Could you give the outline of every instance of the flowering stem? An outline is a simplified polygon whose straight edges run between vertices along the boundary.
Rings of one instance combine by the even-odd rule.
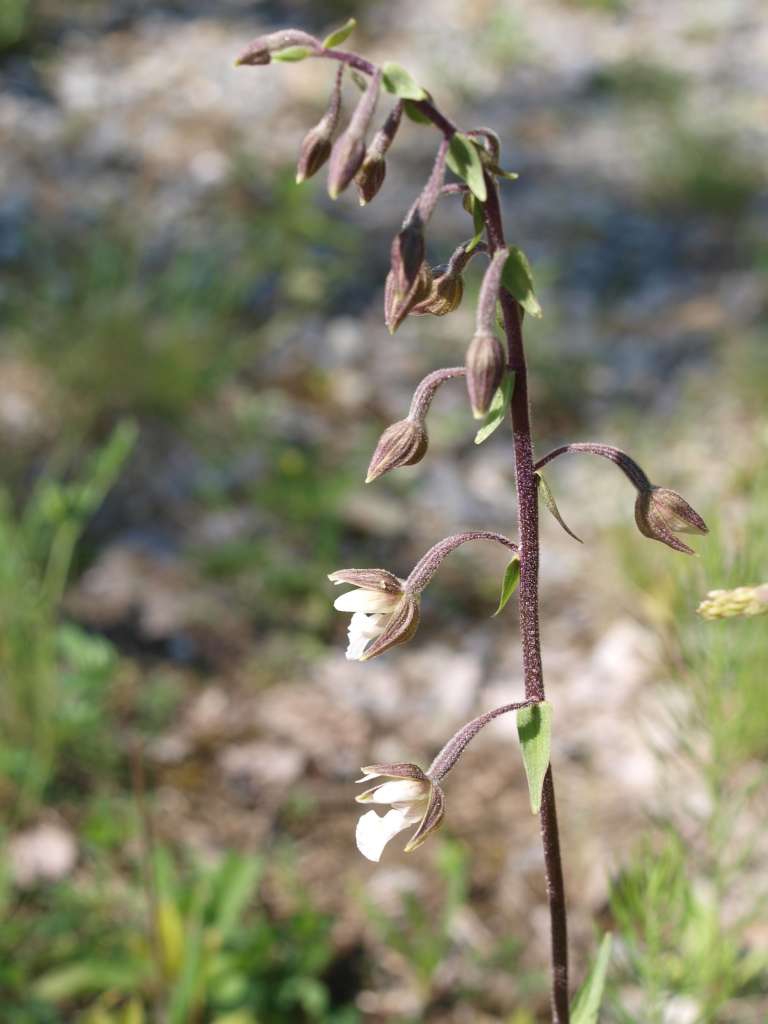
[[[545,699],[540,643],[538,579],[539,555],[538,496],[534,466],[527,379],[527,371],[521,324],[522,310],[513,297],[502,287],[499,294],[509,355],[509,368],[515,372],[515,383],[511,401],[519,521],[520,563],[519,612],[526,701],[539,702]],[[544,780],[540,819],[551,924],[552,974],[552,1024],[569,1024],[567,922],[564,886],[553,780],[550,765]],[[506,246],[497,187],[494,178],[486,172],[487,200],[483,208],[490,256]],[[447,140],[459,129],[428,100],[414,102],[417,109],[429,119]],[[374,65],[355,54],[337,50],[325,50],[312,55],[338,60],[371,76],[375,71]],[[435,561],[434,550],[426,554],[409,578],[412,584],[417,573],[431,577],[445,553]],[[431,554],[434,565],[424,564]],[[488,534],[476,534],[477,539]]]
[[[538,578],[539,558],[538,499],[534,465],[527,381],[527,370],[521,324],[522,312],[519,305],[503,287],[500,298],[511,367],[515,372],[515,382],[511,402],[519,521],[520,561],[519,614],[526,700],[545,701],[540,643]],[[544,780],[540,818],[551,926],[552,978],[552,1024],[568,1024],[570,1017],[568,995],[568,958],[566,905],[553,779],[550,765]],[[484,213],[490,252],[506,247],[496,182],[486,173],[487,200]]]

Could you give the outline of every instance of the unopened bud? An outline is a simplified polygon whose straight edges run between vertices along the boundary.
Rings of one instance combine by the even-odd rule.
[[[365,157],[361,166],[354,180],[358,190],[360,205],[364,206],[374,198],[380,189],[385,179],[386,173],[386,163],[383,157],[369,152]]]
[[[425,456],[428,446],[428,436],[424,423],[406,418],[391,425],[383,432],[377,444],[369,465],[365,482],[370,483],[392,469],[418,463]]]
[[[400,231],[393,240],[390,253],[390,266],[397,292],[403,295],[407,293],[420,273],[424,263],[425,247],[422,220],[417,210],[413,210]]]
[[[275,32],[258,37],[251,42],[235,61],[237,66],[248,66],[265,65],[270,63],[272,54],[295,46],[306,47],[311,50],[319,50],[321,46],[320,41],[316,38],[303,31],[289,29]]]
[[[361,166],[366,153],[365,136],[374,113],[379,93],[381,80],[381,72],[378,68],[371,78],[365,92],[358,102],[347,128],[334,146],[331,155],[328,182],[328,191],[331,198],[335,199],[344,191],[354,178]]]
[[[337,72],[334,86],[326,112],[316,126],[309,131],[301,144],[295,182],[299,184],[311,177],[323,166],[330,156],[332,147],[332,138],[337,126],[341,107],[341,88],[344,66],[340,64]]]
[[[505,360],[502,346],[498,338],[492,333],[477,332],[473,338],[468,349],[466,359],[466,378],[473,415],[476,419],[482,419],[487,413],[494,395],[502,380],[505,370]]]
[[[429,314],[437,316],[443,316],[455,310],[461,302],[463,295],[463,280],[461,276],[447,272],[447,268],[436,268],[433,272],[434,277],[432,289],[428,298],[414,307],[411,311],[411,315],[419,316]]]
[[[385,155],[393,142],[401,121],[403,109],[403,102],[399,101],[391,111],[384,123],[374,136],[366,152],[363,163],[355,179],[358,188],[360,204],[365,205],[373,199],[380,189],[385,179],[386,171]]]
[[[325,164],[331,153],[332,147],[331,136],[321,122],[307,133],[301,145],[300,149],[296,175],[296,183],[300,184],[315,175],[320,168]]]
[[[674,534],[681,533],[707,534],[708,529],[704,521],[682,496],[668,488],[650,486],[639,490],[635,506],[635,519],[640,532],[647,537],[657,540],[680,552],[694,554],[694,550],[678,539]]]
[[[427,263],[423,263],[413,283],[406,292],[399,292],[396,286],[394,273],[391,269],[386,278],[384,299],[385,311],[385,323],[390,333],[394,334],[397,329],[414,307],[428,298],[432,287],[432,275]]]

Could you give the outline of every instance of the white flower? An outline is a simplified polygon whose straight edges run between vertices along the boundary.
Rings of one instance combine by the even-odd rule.
[[[349,639],[346,657],[350,660],[366,660],[410,638],[417,627],[419,619],[418,598],[406,592],[403,582],[386,570],[373,569],[369,570],[343,570],[330,574],[329,578],[335,583],[353,583],[356,588],[338,596],[333,605],[339,611],[352,613],[348,634]]]
[[[405,848],[406,853],[416,849],[442,821],[444,806],[442,789],[413,764],[385,764],[364,767],[361,783],[377,778],[386,778],[391,781],[380,783],[356,797],[357,802],[383,804],[389,804],[392,808],[381,817],[375,810],[370,810],[359,819],[356,830],[356,844],[361,853],[371,861],[378,862],[387,843],[399,833],[414,825],[418,826]]]

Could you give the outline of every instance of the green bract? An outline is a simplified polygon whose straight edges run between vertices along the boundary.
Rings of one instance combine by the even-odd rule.
[[[542,316],[542,309],[535,295],[531,268],[526,256],[518,247],[509,247],[509,255],[502,276],[502,282],[504,286],[530,315],[538,318]]]
[[[410,73],[400,65],[394,62],[386,62],[382,68],[382,82],[387,91],[403,99],[418,101],[427,99],[427,93],[416,81]]]
[[[544,779],[549,766],[550,756],[551,725],[552,707],[548,702],[544,701],[520,709],[517,713],[517,727],[526,774],[528,781],[531,809],[534,814],[538,814],[541,808],[542,791]]]
[[[481,202],[485,202],[487,198],[487,192],[482,161],[477,146],[466,136],[456,131],[451,138],[447,158],[447,165],[454,173],[468,184],[474,196]]]
[[[329,34],[323,41],[322,46],[326,49],[334,48],[342,43],[350,36],[357,24],[356,18],[349,18],[346,23]]]

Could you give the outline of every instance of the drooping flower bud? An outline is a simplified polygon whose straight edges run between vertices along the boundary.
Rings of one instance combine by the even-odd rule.
[[[386,173],[386,163],[384,158],[394,139],[402,118],[403,102],[399,101],[390,113],[381,129],[376,133],[367,149],[363,162],[355,178],[355,182],[358,189],[360,205],[364,206],[373,199],[380,189],[385,179]]]
[[[428,446],[428,437],[425,424],[414,419],[406,418],[391,425],[383,432],[377,444],[369,465],[365,482],[370,483],[392,469],[419,463],[426,453]]]
[[[463,296],[463,279],[461,275],[450,273],[447,267],[440,267],[433,270],[433,283],[431,291],[427,299],[419,303],[410,310],[411,315],[418,316],[430,314],[437,316],[443,316],[455,310],[459,305]]]
[[[682,496],[669,488],[650,486],[639,489],[635,505],[635,519],[640,532],[645,536],[659,541],[678,551],[689,554],[695,554],[694,550],[677,538],[674,534],[681,533],[706,534],[708,529],[704,521]]]
[[[341,107],[341,87],[344,67],[341,63],[338,68],[334,86],[326,112],[318,123],[307,134],[301,144],[295,182],[299,184],[311,177],[323,166],[330,156],[332,148],[332,138],[337,126]]]
[[[400,231],[393,240],[390,252],[390,265],[393,282],[399,297],[402,298],[409,290],[423,267],[425,254],[425,243],[422,219],[417,209],[412,209]]]
[[[432,277],[431,272],[427,264],[422,262],[415,279],[411,285],[404,293],[397,290],[394,271],[390,270],[385,283],[384,300],[385,324],[392,335],[415,306],[429,297],[432,286]]]
[[[321,45],[319,40],[305,32],[299,30],[287,29],[267,34],[252,40],[236,60],[236,66],[248,66],[265,65],[271,62],[271,54],[294,47],[305,47],[312,51],[321,51]]]
[[[487,413],[494,395],[502,380],[505,370],[506,362],[502,346],[498,338],[492,333],[479,332],[474,335],[467,352],[466,361],[466,379],[474,419],[482,419]]]
[[[381,69],[376,69],[354,111],[346,130],[333,147],[329,166],[328,191],[331,198],[336,199],[348,186],[359,170],[365,155],[365,137],[376,107],[381,83]]]

